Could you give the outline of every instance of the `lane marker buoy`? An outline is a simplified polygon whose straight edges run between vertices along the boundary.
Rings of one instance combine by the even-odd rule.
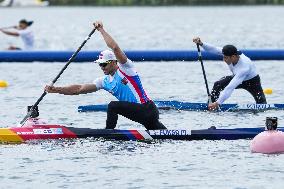
[[[0,88],[4,88],[8,87],[8,82],[4,81],[5,80],[0,80]]]

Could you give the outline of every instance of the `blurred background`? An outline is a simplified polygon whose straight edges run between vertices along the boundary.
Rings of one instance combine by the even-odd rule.
[[[260,189],[283,189],[283,156],[279,155],[272,156],[249,153],[250,140],[220,141],[154,141],[150,143],[110,141],[79,140],[71,142],[64,141],[58,142],[50,141],[17,145],[0,145],[0,170],[1,188],[92,188],[189,188],[248,189],[255,188]],[[59,51],[67,50],[74,52],[93,28],[92,22],[102,20],[105,28],[116,40],[123,50],[192,50],[196,52],[196,46],[192,41],[193,37],[200,36],[203,41],[219,46],[234,44],[240,49],[284,49],[284,23],[284,0],[130,0],[4,0],[0,1],[0,28],[18,25],[21,19],[34,22],[29,29],[34,33],[34,50]],[[51,81],[63,67],[65,62],[4,62],[0,63],[0,78],[8,87],[0,88],[0,127],[16,126],[26,114],[26,107],[35,103],[42,93],[45,85]],[[148,95],[154,100],[177,100],[187,102],[207,102],[206,90],[200,64],[197,58],[193,61],[150,61],[136,62],[135,64]],[[71,96],[49,94],[39,103],[40,115],[50,123],[62,124],[77,127],[105,128],[106,112],[78,113],[77,109],[78,105],[99,104],[106,104],[115,98],[108,93],[102,90],[94,94]],[[267,116],[278,116],[279,125],[283,125],[284,116],[283,111],[247,112],[200,112],[171,110],[173,111],[161,111],[160,119],[170,129],[206,129],[212,126],[220,128],[263,127]],[[273,88],[273,93],[267,96],[268,103],[284,103],[283,74],[284,60],[254,61],[261,77],[263,88]],[[91,60],[87,63],[71,63],[55,85],[60,85],[90,83],[98,77],[103,76],[101,69]],[[221,61],[204,61],[205,68],[210,89],[219,78],[231,74],[226,64]],[[100,34],[96,31],[82,50],[93,50],[100,51],[107,48]],[[235,90],[226,103],[254,103],[252,96],[244,90]],[[19,38],[5,35],[0,32],[0,53],[4,51],[11,45],[22,47],[23,43]],[[120,116],[117,128],[143,128],[142,126]]]
[[[179,1],[173,0],[49,0],[49,4],[52,5],[87,5],[108,6],[114,6],[118,5],[121,6],[142,5],[148,6],[175,5],[226,5],[230,4],[234,5],[241,4],[253,4],[251,5],[258,4],[283,4],[284,0],[177,0]],[[14,1],[14,3],[22,1],[23,2],[27,0],[3,0],[1,1],[9,2]],[[38,3],[42,2],[42,0],[30,0]]]

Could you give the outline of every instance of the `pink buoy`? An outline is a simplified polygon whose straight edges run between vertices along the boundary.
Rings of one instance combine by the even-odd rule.
[[[284,132],[275,130],[270,130],[268,131],[264,131],[260,133],[252,139],[250,147],[251,151],[251,152],[256,153],[273,154],[276,153],[284,153]]]

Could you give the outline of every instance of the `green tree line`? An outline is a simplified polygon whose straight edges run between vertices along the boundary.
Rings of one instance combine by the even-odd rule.
[[[85,5],[106,6],[133,6],[137,5],[146,6],[158,6],[177,5],[237,5],[252,4],[250,5],[259,4],[284,4],[284,0],[49,0],[50,4],[53,5]]]

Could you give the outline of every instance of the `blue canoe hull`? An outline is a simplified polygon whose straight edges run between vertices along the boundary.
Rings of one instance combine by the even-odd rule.
[[[171,101],[154,101],[158,109],[171,110],[171,109],[176,110],[200,111],[207,111],[208,109],[208,104],[206,103],[193,103],[189,102]],[[284,104],[222,104],[220,107],[219,111],[256,111],[275,110],[284,110]],[[107,104],[99,104],[97,105],[89,105],[79,106],[78,108],[78,112],[82,112],[103,111],[107,111]]]

